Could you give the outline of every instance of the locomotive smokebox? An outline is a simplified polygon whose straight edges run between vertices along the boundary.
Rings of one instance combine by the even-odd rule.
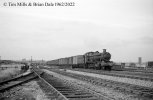
[[[106,49],[103,49],[103,53],[106,53]]]

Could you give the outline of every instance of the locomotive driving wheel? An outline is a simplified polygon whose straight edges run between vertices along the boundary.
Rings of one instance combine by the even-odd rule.
[[[95,69],[101,70],[102,68],[101,64],[99,63],[95,63],[94,67],[95,65]]]

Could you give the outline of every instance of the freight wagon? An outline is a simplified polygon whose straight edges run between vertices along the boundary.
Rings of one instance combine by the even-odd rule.
[[[78,56],[73,56],[72,67],[73,68],[80,68],[84,67],[84,56],[82,55],[76,55]]]
[[[59,60],[59,65],[68,65],[68,58],[62,58],[60,59]]]
[[[59,59],[55,60],[52,60],[47,62],[48,65],[59,65]]]
[[[73,57],[69,57],[68,60],[68,65],[71,66],[73,65]]]

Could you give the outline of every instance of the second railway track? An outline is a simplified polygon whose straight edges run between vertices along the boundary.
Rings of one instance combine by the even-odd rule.
[[[95,85],[107,87],[115,89],[115,90],[127,93],[133,94],[137,96],[143,98],[147,98],[144,100],[148,99],[146,100],[152,100],[153,98],[153,89],[151,88],[144,87],[136,85],[129,84],[125,83],[118,82],[106,80],[97,78],[84,75],[73,74],[71,73],[66,73],[65,71],[53,70],[51,70],[62,75],[68,76],[74,78],[81,80],[82,80],[86,81]]]
[[[52,75],[51,75],[44,73],[42,76],[38,75],[36,70],[33,71],[39,76],[39,77],[46,85],[45,87],[48,92],[48,94],[51,99],[62,100],[114,100],[114,99],[105,95],[103,95],[95,91],[89,89],[77,84],[75,84],[69,81],[62,79],[60,79]]]
[[[28,73],[21,75],[11,79],[4,81],[0,83],[0,93],[2,93],[14,87],[22,84],[36,78],[38,76],[34,74],[36,73],[32,72],[28,72]]]
[[[99,74],[106,75],[114,76],[118,77],[122,77],[134,79],[144,80],[149,81],[153,81],[153,77],[152,79],[153,75],[152,73],[146,73],[148,72],[144,73],[138,73],[123,71],[108,71],[110,72],[106,71],[97,70],[85,69],[72,69],[76,71],[81,71],[86,72]]]

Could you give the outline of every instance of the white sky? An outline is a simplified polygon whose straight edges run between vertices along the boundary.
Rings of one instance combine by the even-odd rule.
[[[120,61],[134,62],[138,60],[138,57],[142,57],[142,61],[153,61],[153,0],[46,0],[44,1],[51,2],[55,2],[59,1],[62,2],[66,2],[71,1],[76,3],[76,7],[5,7],[1,5],[7,0],[1,0],[0,3],[0,56],[4,59],[11,59],[18,60],[23,58],[30,59],[31,55],[35,59],[42,59],[49,60],[59,58],[72,56],[76,55],[80,55],[90,51],[102,51],[105,47],[112,55],[112,60],[122,62]],[[43,2],[44,0],[9,0],[13,2],[19,1],[32,2]]]

